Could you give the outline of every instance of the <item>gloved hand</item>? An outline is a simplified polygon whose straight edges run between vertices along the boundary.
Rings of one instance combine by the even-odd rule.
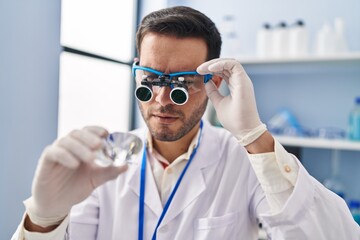
[[[209,81],[205,86],[206,92],[213,104],[219,120],[223,127],[230,131],[239,141],[239,143],[245,146],[256,140],[262,134],[266,131],[266,126],[261,122],[258,114],[252,82],[239,62],[234,59],[224,59],[218,58],[204,63],[197,68],[197,72],[200,74],[212,74],[222,77],[226,82],[230,91],[230,95],[226,96],[222,96],[219,92],[213,81]]]
[[[96,187],[114,178],[127,169],[127,164],[117,167],[112,166],[106,167],[101,167],[95,164],[96,155],[96,151],[102,147],[103,139],[108,134],[106,130],[100,127],[87,127],[81,130],[77,130],[73,131],[66,136],[57,140],[51,145],[44,150],[40,158],[35,175],[32,188],[32,197],[25,201],[27,213],[33,223],[40,226],[45,227],[58,224],[68,215],[72,206],[82,201],[88,197]]]

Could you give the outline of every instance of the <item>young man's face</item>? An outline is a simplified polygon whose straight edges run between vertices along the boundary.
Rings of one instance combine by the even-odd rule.
[[[189,95],[188,101],[183,105],[177,105],[172,102],[170,98],[170,93],[171,89],[168,87],[162,87],[153,97],[149,102],[139,102],[139,106],[143,117],[153,137],[158,140],[163,141],[175,141],[186,135],[200,120],[206,108],[207,102],[207,97],[205,91],[205,85],[202,84],[200,90],[195,93]],[[206,61],[207,51],[207,47],[204,40],[196,38],[178,38],[151,33],[145,35],[141,44],[140,66],[151,68],[162,72],[169,73],[185,71],[195,71],[198,66]]]

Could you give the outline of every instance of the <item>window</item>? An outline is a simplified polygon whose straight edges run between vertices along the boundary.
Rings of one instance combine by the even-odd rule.
[[[131,64],[134,56],[134,42],[136,15],[136,0],[106,0],[93,0],[89,1],[81,0],[74,1],[68,0],[62,0],[61,43],[64,50],[61,55],[60,60],[59,114],[58,129],[58,135],[61,136],[76,128],[81,128],[87,125],[100,125],[111,131],[129,131],[131,122],[133,97],[132,88]]]

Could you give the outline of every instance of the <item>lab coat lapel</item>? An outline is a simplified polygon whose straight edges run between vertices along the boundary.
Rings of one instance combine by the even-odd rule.
[[[145,196],[145,205],[147,205],[159,218],[161,214],[163,209],[163,208],[157,188],[149,162],[147,162],[146,167],[146,173]],[[142,154],[138,154],[140,155],[137,160],[138,164],[133,164],[133,169],[130,170],[134,171],[130,173],[130,179],[128,182],[129,187],[140,199],[140,180],[141,170]]]
[[[190,165],[180,185],[179,186],[177,191],[163,220],[161,225],[167,224],[169,222],[182,212],[185,208],[201,194],[206,188],[206,187],[202,172],[200,168],[195,168]]]
[[[205,182],[203,169],[216,166],[215,164],[218,160],[219,151],[217,151],[218,147],[216,139],[211,139],[211,130],[208,126],[208,122],[205,122],[204,126],[202,139],[199,147],[197,152],[186,173],[176,193],[164,218],[161,225],[165,225],[173,219],[178,215],[190,204],[195,200],[205,191],[207,187]]]

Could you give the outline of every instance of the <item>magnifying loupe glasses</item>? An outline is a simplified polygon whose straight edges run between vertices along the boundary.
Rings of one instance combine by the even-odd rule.
[[[129,163],[134,163],[133,158],[140,152],[142,148],[143,144],[140,138],[134,134],[128,133],[119,132],[115,132],[108,135],[106,139],[104,140],[102,149],[98,151],[97,158],[95,162],[97,165],[105,167],[112,165],[117,166],[124,164],[124,162]]]
[[[162,87],[170,87],[170,98],[173,103],[179,105],[183,105],[188,101],[189,95],[193,94],[200,91],[203,84],[208,82],[212,78],[212,74],[202,75],[199,74],[195,71],[190,71],[178,72],[167,74],[158,71],[150,68],[138,66],[139,62],[134,62],[132,69],[133,76],[134,76],[137,82],[142,84],[135,89],[135,95],[138,100],[143,102],[147,102],[151,100],[154,93],[158,93]]]

